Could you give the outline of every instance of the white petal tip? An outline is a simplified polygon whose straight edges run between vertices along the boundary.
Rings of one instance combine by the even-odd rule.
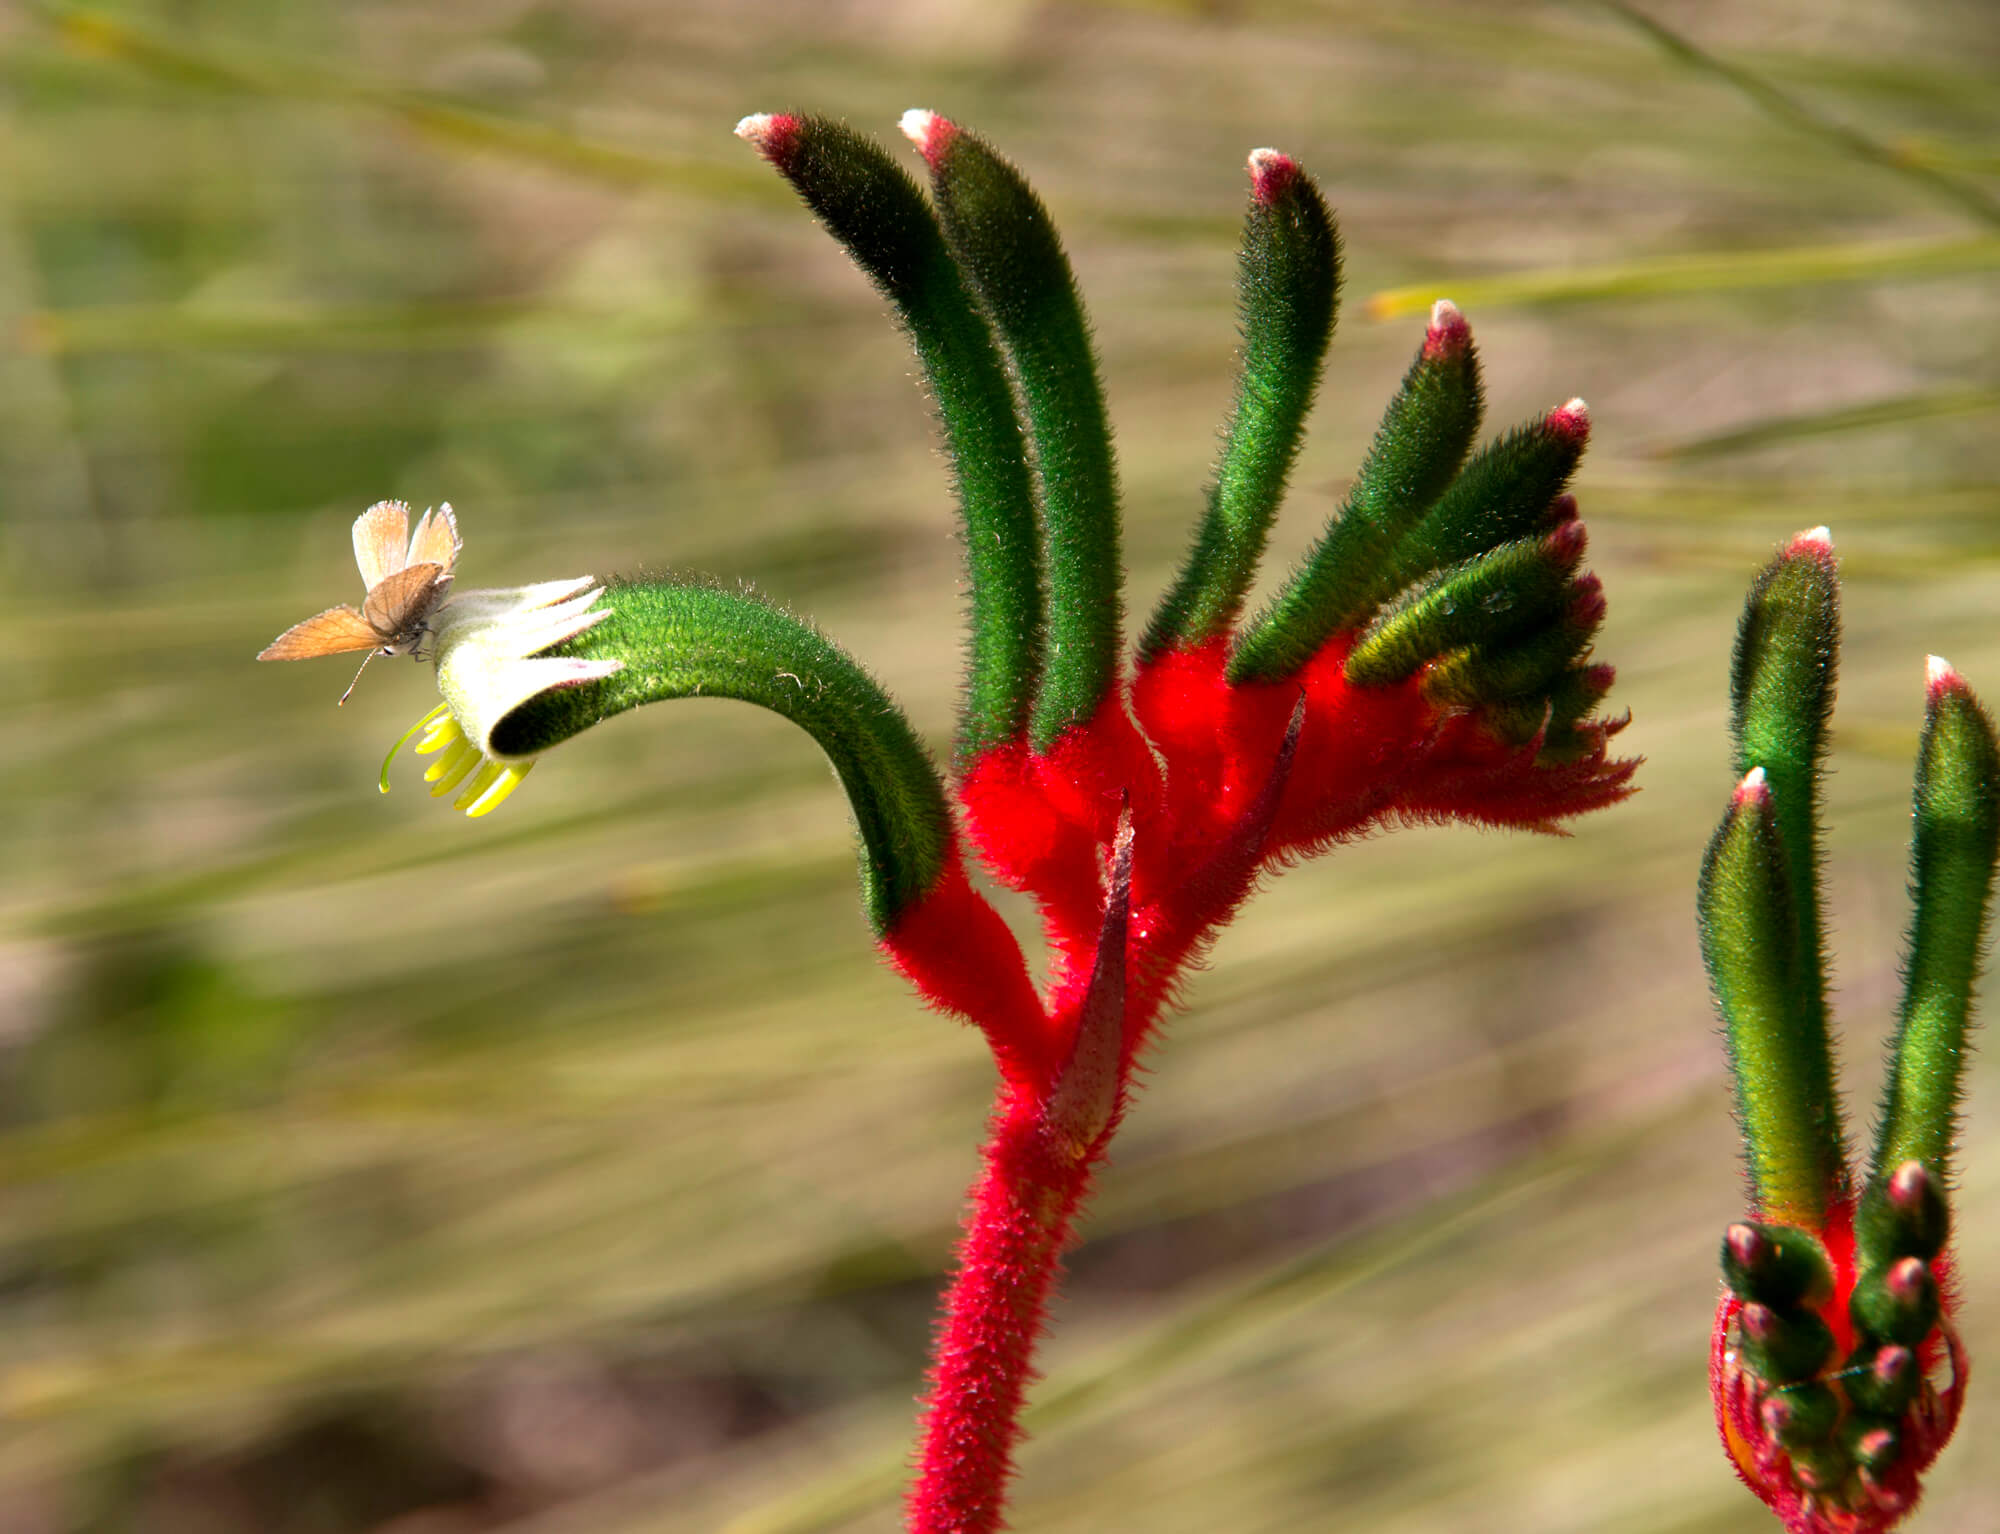
[[[1797,534],[1792,541],[1792,548],[1797,549],[1809,547],[1831,549],[1833,542],[1829,527],[1825,525],[1820,525]]]
[[[926,109],[912,108],[904,113],[899,121],[900,131],[920,149],[926,148],[937,115]]]
[[[736,136],[754,144],[761,142],[769,133],[773,115],[766,113],[745,115],[735,126],[734,131]]]

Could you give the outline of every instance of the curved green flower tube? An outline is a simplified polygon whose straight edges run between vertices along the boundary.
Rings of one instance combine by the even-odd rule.
[[[623,663],[610,675],[538,693],[509,711],[491,729],[492,745],[505,756],[532,755],[639,704],[697,696],[733,698],[767,707],[799,724],[825,750],[851,802],[859,838],[859,872],[864,906],[879,937],[912,902],[934,888],[948,861],[951,814],[938,773],[907,719],[856,661],[803,622],[743,593],[674,582],[634,582],[611,587],[604,600],[611,616],[551,653],[584,660]]]

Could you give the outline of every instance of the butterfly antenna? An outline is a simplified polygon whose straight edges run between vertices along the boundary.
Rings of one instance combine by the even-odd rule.
[[[371,650],[364,658],[353,679],[338,701],[337,706],[343,706],[351,695],[369,661],[373,659],[377,651]]]

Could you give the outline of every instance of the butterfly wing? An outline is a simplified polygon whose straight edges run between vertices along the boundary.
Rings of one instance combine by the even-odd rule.
[[[442,566],[432,561],[412,564],[390,574],[368,592],[361,612],[377,636],[375,642],[385,646],[407,645],[441,599],[448,582]]]
[[[355,556],[365,587],[372,592],[388,576],[403,569],[409,562],[408,506],[403,502],[383,501],[372,505],[354,521],[352,533]]]
[[[342,605],[332,608],[292,626],[277,638],[258,655],[258,660],[291,660],[372,649],[384,642],[369,620],[351,606]]]
[[[429,561],[441,565],[445,580],[450,578],[462,543],[451,506],[446,503],[425,514],[418,522],[409,544],[408,563],[412,565]]]

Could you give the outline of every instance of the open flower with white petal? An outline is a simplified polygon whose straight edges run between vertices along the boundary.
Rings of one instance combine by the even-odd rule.
[[[404,744],[422,731],[417,753],[437,756],[424,773],[434,798],[459,790],[453,806],[476,818],[498,807],[530,772],[539,753],[510,753],[496,746],[495,735],[503,720],[523,705],[549,691],[603,679],[623,669],[623,660],[550,656],[543,653],[576,637],[613,615],[611,607],[598,604],[605,591],[591,576],[518,587],[464,592],[436,613],[431,623],[441,703],[400,738],[385,760],[379,787],[387,793],[389,764]]]

